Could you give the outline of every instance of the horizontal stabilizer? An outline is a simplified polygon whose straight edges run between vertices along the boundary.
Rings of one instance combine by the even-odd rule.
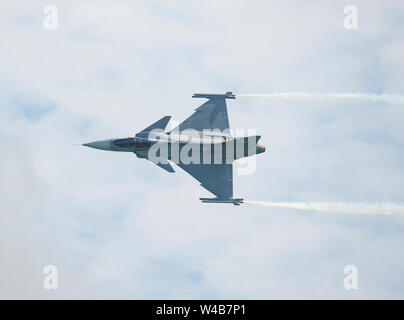
[[[175,171],[172,167],[167,161],[167,163],[163,163],[159,162],[160,163],[156,163],[156,165],[167,171],[171,173],[174,173]]]
[[[160,129],[164,131],[167,125],[171,118],[171,116],[165,116],[156,122],[151,125],[140,132],[137,134],[146,133],[147,133],[155,129]]]
[[[200,200],[204,203],[231,203],[238,206],[238,205],[242,204],[244,199],[240,198],[230,198],[226,199],[214,198],[200,198]]]
[[[165,163],[160,162],[156,163],[155,162],[150,160],[148,156],[148,151],[146,150],[141,150],[134,152],[138,158],[142,158],[148,160],[153,163],[165,170],[171,173],[174,173],[175,171],[169,163],[168,161]]]
[[[218,94],[200,93],[196,93],[191,97],[196,98],[209,98],[207,99],[222,98],[234,99],[237,97],[231,92],[227,92],[224,94]]]

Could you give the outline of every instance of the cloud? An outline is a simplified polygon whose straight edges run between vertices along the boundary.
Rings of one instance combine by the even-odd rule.
[[[181,170],[173,176],[131,154],[102,152],[72,145],[103,138],[130,136],[166,114],[182,121],[201,102],[191,99],[192,92],[219,92],[366,92],[402,94],[404,90],[399,74],[403,68],[401,35],[403,7],[394,2],[358,1],[359,30],[343,29],[343,2],[302,4],[296,0],[279,3],[264,1],[206,1],[197,5],[186,1],[163,2],[91,1],[76,3],[54,2],[59,14],[59,30],[49,32],[42,27],[44,3],[1,1],[0,33],[3,43],[0,70],[0,136],[3,151],[0,159],[1,197],[0,297],[5,298],[380,298],[403,298],[400,276],[404,265],[402,256],[403,220],[398,218],[339,216],[246,206],[205,205],[197,199],[209,193]],[[267,146],[267,152],[257,157],[257,172],[253,176],[235,176],[236,196],[273,201],[323,201],[402,202],[403,178],[402,164],[404,136],[401,124],[404,111],[401,105],[356,103],[345,104],[329,101],[281,101],[237,99],[228,103],[232,128],[256,128]],[[59,291],[47,291],[42,288],[43,266],[54,263],[60,271]],[[343,289],[343,267],[349,264],[357,265],[359,273],[359,290],[354,292]]]

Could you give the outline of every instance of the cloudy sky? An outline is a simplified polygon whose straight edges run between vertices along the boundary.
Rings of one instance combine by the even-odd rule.
[[[194,92],[266,93],[295,91],[308,92],[337,92],[404,93],[404,3],[397,1],[233,1],[21,1],[1,0],[0,5],[0,111],[0,298],[135,298],[140,299],[163,298],[263,299],[276,298],[404,298],[404,219],[397,217],[377,217],[304,212],[275,208],[203,204],[197,198],[211,195],[182,170],[171,175],[132,154],[105,152],[74,145],[103,138],[130,136],[167,114],[179,121],[188,116],[202,101],[190,98]],[[262,136],[268,152],[257,156],[257,171],[252,175],[235,177],[235,195],[251,200],[290,201],[404,202],[404,128],[404,106],[395,104],[296,100],[235,99],[227,103],[232,128],[253,128]],[[45,290],[43,268],[47,265],[56,265],[59,274],[58,290]],[[354,4],[358,10],[358,30],[344,29],[344,6]],[[58,30],[44,29],[44,6],[53,4],[58,10]],[[345,265],[355,265],[358,270],[358,290],[344,290]]]

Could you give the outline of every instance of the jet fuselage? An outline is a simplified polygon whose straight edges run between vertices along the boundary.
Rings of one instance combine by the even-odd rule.
[[[89,147],[102,150],[124,152],[134,152],[138,157],[153,160],[153,155],[156,160],[163,158],[162,152],[166,154],[164,158],[177,163],[182,160],[191,163],[203,163],[207,164],[214,163],[231,163],[235,160],[257,154],[265,152],[265,145],[257,143],[261,136],[254,136],[238,138],[234,138],[229,136],[196,135],[165,133],[158,133],[149,133],[149,137],[142,137],[138,136],[118,139],[112,139],[96,141],[84,144]]]

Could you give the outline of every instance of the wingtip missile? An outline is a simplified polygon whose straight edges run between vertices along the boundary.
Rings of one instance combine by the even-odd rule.
[[[236,95],[231,92],[226,92],[225,94],[226,98],[232,99],[236,99]]]
[[[242,198],[229,198],[225,199],[215,198],[200,198],[200,200],[204,203],[231,203],[237,206],[244,202]]]
[[[210,99],[215,98],[219,98],[223,97],[226,99],[236,99],[236,95],[231,92],[227,92],[224,94],[217,94],[201,93],[197,93],[193,94],[192,98],[206,98]]]

